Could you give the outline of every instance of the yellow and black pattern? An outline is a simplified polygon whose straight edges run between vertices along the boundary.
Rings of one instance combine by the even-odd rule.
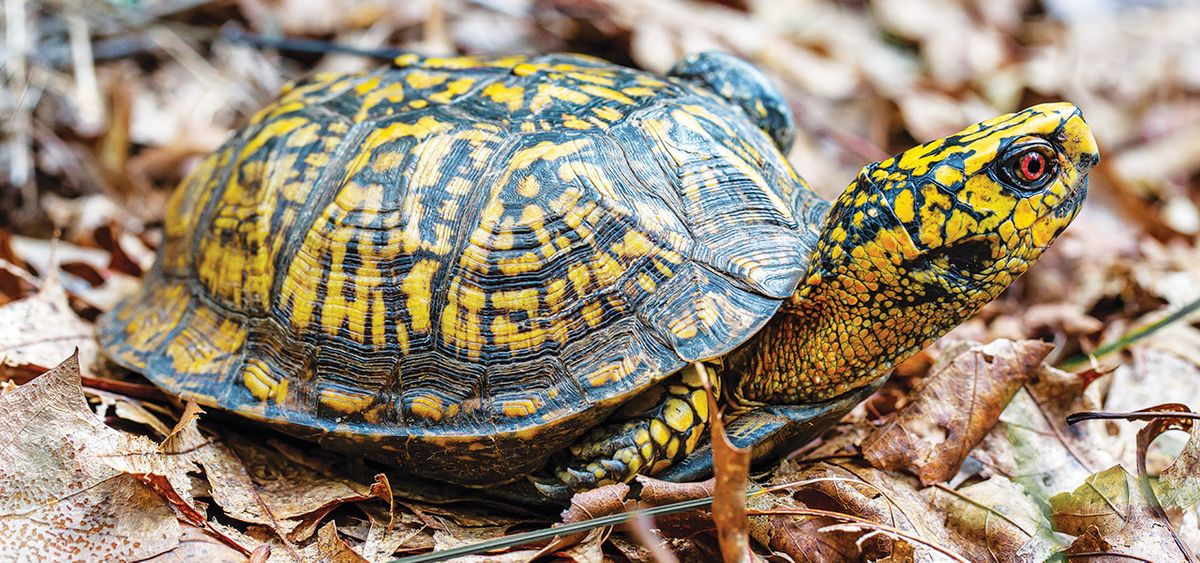
[[[172,199],[160,259],[141,292],[102,320],[99,336],[110,356],[176,394],[283,425],[295,433],[401,463],[435,477],[471,458],[477,467],[451,479],[482,484],[530,472],[626,399],[694,361],[723,355],[756,333],[802,280],[828,203],[818,200],[782,157],[771,138],[720,96],[678,79],[660,77],[581,56],[555,55],[540,57],[458,58],[401,57],[390,69],[347,75],[318,75],[294,85],[190,175]]]
[[[1029,267],[1080,212],[1087,188],[1086,175],[1099,158],[1095,142],[1078,109],[1067,103],[1037,105],[1017,113],[1000,116],[866,167],[837,201],[829,215],[813,261],[796,294],[753,341],[728,359],[740,382],[733,395],[746,404],[794,404],[828,399],[868,383],[962,322],[996,297]]]
[[[629,481],[639,473],[657,473],[673,465],[691,453],[706,436],[709,425],[709,402],[700,373],[690,367],[683,370],[675,377],[626,404],[604,425],[599,426],[552,459],[551,480],[541,476],[535,477],[543,491],[550,492],[560,483],[573,490],[590,489],[612,483]],[[719,378],[711,367],[706,367],[708,378],[714,385],[714,393],[720,394]]]

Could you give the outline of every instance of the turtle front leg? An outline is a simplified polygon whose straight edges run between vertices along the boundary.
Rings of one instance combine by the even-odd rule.
[[[572,490],[589,489],[612,483],[630,481],[638,474],[651,474],[664,470],[694,451],[708,428],[709,407],[699,372],[689,367],[651,392],[659,395],[647,398],[651,406],[635,416],[624,416],[619,412],[615,419],[592,430],[551,462],[550,477],[535,478],[535,484],[545,492],[564,486]],[[710,375],[715,385],[718,380]]]

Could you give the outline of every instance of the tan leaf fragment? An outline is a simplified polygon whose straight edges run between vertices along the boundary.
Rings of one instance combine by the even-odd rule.
[[[712,389],[708,382],[706,369],[697,363],[695,367],[704,381],[710,412],[710,437],[712,445],[713,466],[715,483],[713,489],[713,520],[717,530],[720,549],[725,563],[738,563],[752,560],[749,542],[749,523],[746,511],[746,500],[751,451],[747,448],[736,448],[726,435],[721,413]]]
[[[1021,486],[1000,475],[993,475],[990,479],[968,485],[953,491],[939,488],[926,489],[925,493],[932,496],[936,506],[946,515],[948,528],[960,537],[954,543],[971,561],[1045,561],[1064,546],[1060,540],[1050,533],[1051,524],[1043,515],[1037,503],[1027,495]]]
[[[1163,505],[1167,507],[1190,508],[1200,501],[1200,424],[1196,424],[1192,421],[1188,421],[1190,424],[1189,439],[1181,452],[1174,462],[1159,475],[1159,498]]]
[[[53,560],[82,559],[142,560],[177,548],[182,530],[170,508],[157,494],[130,476],[112,469],[104,459],[129,449],[155,448],[151,441],[106,427],[89,409],[81,389],[78,357],[72,356],[52,370],[34,380],[0,397],[0,420],[8,430],[0,441],[0,560]]]
[[[1001,339],[988,344],[964,343],[943,353],[932,370],[925,385],[910,404],[903,408],[891,422],[872,433],[862,445],[864,455],[874,466],[889,470],[904,469],[916,474],[924,484],[946,481],[956,474],[961,463],[996,423],[1005,406],[1021,386],[1035,371],[1043,358],[1053,349],[1053,345],[1039,341],[1013,341]]]
[[[1171,561],[1188,559],[1181,553],[1169,524],[1156,515],[1146,499],[1136,478],[1118,465],[1092,475],[1073,492],[1056,495],[1049,500],[1055,530],[1074,535],[1085,535],[1091,530],[1112,545],[1112,551],[1156,561]]]
[[[93,327],[75,314],[68,303],[67,293],[59,283],[56,275],[50,275],[43,282],[41,289],[34,295],[0,306],[0,327],[5,327],[0,333],[0,365],[14,366],[31,365],[39,366],[44,369],[55,365],[78,349],[80,365],[86,368],[93,366],[98,354]]]
[[[336,526],[333,522],[329,522],[320,529],[317,539],[318,548],[321,560],[333,563],[367,563],[366,559],[359,554],[338,535]]]

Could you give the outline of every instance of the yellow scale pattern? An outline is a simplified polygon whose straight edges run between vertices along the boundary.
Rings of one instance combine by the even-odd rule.
[[[1086,187],[1082,180],[1097,157],[1095,142],[1077,110],[1068,104],[1047,104],[988,120],[949,137],[925,144],[866,168],[836,202],[805,281],[772,323],[729,363],[736,369],[763,377],[744,377],[736,396],[746,404],[814,401],[833,397],[871,381],[970,316],[993,299],[1027,269],[1079,212]],[[1025,192],[997,182],[995,170],[1006,146],[1051,139],[1061,147],[1055,156],[1057,176],[1046,188]]]

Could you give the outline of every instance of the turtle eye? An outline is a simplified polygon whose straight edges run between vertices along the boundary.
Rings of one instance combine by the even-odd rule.
[[[1042,189],[1057,174],[1057,162],[1052,148],[1042,142],[1033,144],[1027,144],[1011,148],[1000,162],[999,177],[1007,184],[1014,188],[1024,191],[1032,191]]]

